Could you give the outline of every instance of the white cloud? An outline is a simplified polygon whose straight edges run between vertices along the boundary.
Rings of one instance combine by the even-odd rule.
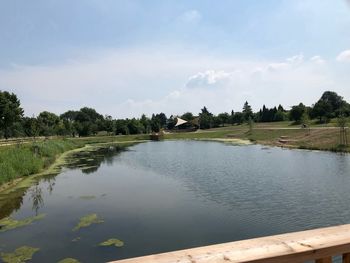
[[[350,62],[350,50],[346,50],[342,52],[337,56],[337,61],[342,62]]]
[[[189,10],[185,12],[179,17],[181,21],[188,23],[198,23],[201,19],[202,17],[199,11],[197,10]]]
[[[311,56],[310,61],[319,65],[324,65],[326,62],[325,61],[321,56],[317,55],[312,57]]]
[[[324,90],[334,90],[349,100],[350,96],[348,85],[350,78],[341,65],[333,68],[329,64],[321,66],[317,63],[323,60],[319,55],[306,60],[300,55],[280,61],[243,60],[230,57],[213,56],[201,51],[195,52],[190,52],[174,48],[169,49],[155,48],[140,50],[112,50],[81,60],[73,60],[62,65],[46,66],[22,66],[18,65],[9,71],[0,71],[0,89],[7,89],[18,94],[27,115],[36,114],[43,110],[61,113],[69,109],[77,109],[84,106],[89,106],[104,114],[109,114],[115,117],[137,117],[144,113],[149,115],[155,112],[164,112],[168,114],[180,114],[187,111],[198,113],[201,107],[206,106],[215,113],[232,110],[241,110],[243,102],[248,100],[256,110],[264,104],[269,107],[280,104],[286,107],[293,105],[302,101],[308,104],[314,103]]]
[[[303,54],[298,54],[300,55],[296,55],[292,57],[286,59],[287,62],[291,64],[297,65],[302,63],[304,61],[304,57]]]

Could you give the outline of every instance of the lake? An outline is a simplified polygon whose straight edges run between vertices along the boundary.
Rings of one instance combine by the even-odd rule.
[[[137,144],[122,152],[109,148],[77,154],[57,176],[47,176],[15,198],[10,196],[5,210],[0,211],[2,217],[9,215],[18,220],[43,214],[47,216],[28,225],[0,233],[0,252],[8,252],[25,245],[41,248],[33,257],[33,262],[56,262],[67,257],[75,258],[82,262],[101,262],[232,241],[334,225],[350,223],[350,156],[325,152],[306,151],[264,147],[259,145],[237,146],[216,142],[184,141],[164,141]],[[73,230],[83,216],[95,214],[104,222]],[[98,244],[111,238],[115,238],[124,241],[124,247],[103,247]]]

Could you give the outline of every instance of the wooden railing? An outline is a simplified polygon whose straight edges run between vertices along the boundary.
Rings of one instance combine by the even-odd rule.
[[[305,231],[285,234],[265,237],[215,245],[184,250],[123,260],[114,261],[120,263],[209,263],[213,262],[217,263],[226,262],[266,262],[277,263],[294,262],[299,263],[309,261],[313,261],[317,263],[327,263],[332,262],[332,256],[342,255],[342,263],[350,263],[350,225],[344,225]]]

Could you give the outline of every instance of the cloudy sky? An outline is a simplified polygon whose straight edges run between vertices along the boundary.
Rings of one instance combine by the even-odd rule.
[[[239,111],[246,100],[257,110],[264,104],[271,106],[281,104],[288,107],[301,101],[309,105],[315,102],[326,89],[336,91],[350,102],[350,2],[345,0],[177,0],[38,0],[34,1],[16,0],[0,0],[0,89],[17,93],[28,116],[47,110],[58,113],[87,106],[96,108],[99,112],[117,117],[138,117],[143,113],[164,112],[168,114],[180,114],[187,111],[197,113],[204,104],[213,113],[235,110]]]

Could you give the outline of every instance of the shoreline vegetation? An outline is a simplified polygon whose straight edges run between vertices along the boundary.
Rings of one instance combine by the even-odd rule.
[[[15,141],[8,143],[4,146],[0,146],[0,194],[11,192],[11,188],[24,188],[29,185],[32,185],[36,178],[47,175],[58,173],[60,169],[65,163],[65,158],[72,153],[84,150],[90,147],[115,145],[119,145],[125,148],[131,144],[149,141],[149,134],[137,135],[101,136],[74,138],[59,138],[45,139],[23,143],[19,143]],[[245,124],[241,125],[227,126],[193,132],[186,132],[164,133],[164,140],[186,140],[215,141],[237,145],[261,144],[267,146],[274,146],[297,149],[316,150],[339,152],[350,152],[350,147],[341,147],[338,142],[339,138],[339,128],[337,127],[315,125],[307,129],[294,125],[290,122],[280,122],[276,123],[258,123],[252,128]]]

